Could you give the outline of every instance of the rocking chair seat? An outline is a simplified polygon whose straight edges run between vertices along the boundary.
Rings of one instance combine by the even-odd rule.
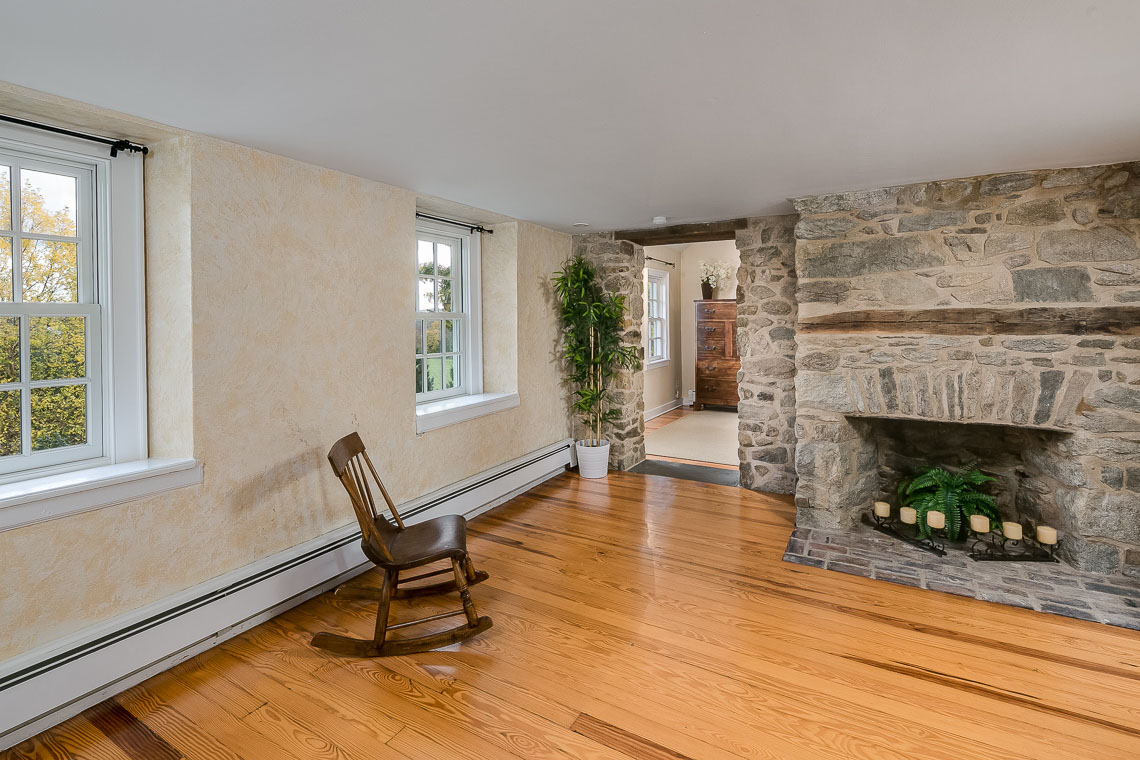
[[[446,515],[424,522],[408,526],[403,530],[393,535],[387,547],[392,557],[392,562],[377,563],[387,568],[397,570],[409,569],[442,560],[454,558],[461,559],[466,556],[466,519],[459,515]],[[385,520],[384,516],[376,520]]]

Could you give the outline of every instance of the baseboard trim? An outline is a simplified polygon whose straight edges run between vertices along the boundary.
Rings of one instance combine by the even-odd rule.
[[[675,399],[667,403],[649,410],[644,413],[644,421],[648,421],[682,406],[682,401],[679,399]]]
[[[0,750],[13,746],[152,676],[190,658],[371,568],[359,548],[360,532],[356,525],[348,525],[179,593],[0,664]],[[571,440],[563,440],[401,505],[401,512],[412,523],[445,514],[463,514],[470,519],[564,471],[570,463]]]

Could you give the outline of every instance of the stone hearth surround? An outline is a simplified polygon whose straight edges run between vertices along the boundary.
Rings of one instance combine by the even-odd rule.
[[[996,424],[1058,433],[1052,446],[1033,455],[1044,515],[1065,532],[1064,557],[1078,568],[1103,573],[1140,574],[1140,163],[998,175],[794,199],[800,218],[795,228],[798,314],[795,366],[797,521],[800,528],[843,529],[852,528],[881,488],[877,446],[860,419],[935,420],[970,425]]]

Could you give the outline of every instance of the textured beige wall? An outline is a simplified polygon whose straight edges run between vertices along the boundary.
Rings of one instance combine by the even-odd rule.
[[[492,234],[481,235],[480,253],[481,257],[481,306],[482,318],[483,378],[485,392],[510,392],[518,389],[517,367],[518,329],[518,223],[511,222],[494,225]]]
[[[681,252],[681,262],[678,268],[681,274],[680,280],[682,383],[683,398],[687,399],[695,386],[696,332],[694,301],[702,298],[700,283],[700,261],[722,261],[731,265],[734,275],[714,293],[714,298],[736,299],[736,280],[735,273],[741,259],[734,240],[692,243]]]
[[[680,324],[681,302],[681,278],[677,267],[671,267],[658,262],[646,260],[645,269],[646,279],[650,268],[669,273],[669,290],[668,297],[670,333],[669,363],[644,370],[644,408],[647,413],[674,400],[679,394],[681,382],[681,333]],[[645,255],[677,264],[682,260],[679,252],[668,246],[645,247]],[[648,306],[646,301],[642,322],[643,345],[648,356]],[[643,298],[647,298],[648,290],[647,283],[643,290]]]
[[[347,432],[360,430],[395,500],[405,501],[570,435],[564,407],[549,401],[564,394],[555,355],[558,331],[547,278],[570,253],[570,236],[527,224],[518,224],[517,263],[517,354],[528,358],[518,369],[520,407],[417,436],[414,431],[413,344],[411,317],[416,196],[411,192],[201,136],[186,136],[158,144],[148,162],[148,227],[152,376],[152,437],[158,450],[190,445],[204,465],[204,485],[0,534],[6,588],[19,591],[0,596],[0,660],[328,532],[351,521],[353,516],[324,458],[330,443]],[[192,403],[192,433],[184,428],[187,403]]]
[[[154,145],[145,167],[146,268],[147,304],[148,437],[150,455],[157,457],[193,457],[193,403],[191,209],[191,150],[189,137],[175,137]]]

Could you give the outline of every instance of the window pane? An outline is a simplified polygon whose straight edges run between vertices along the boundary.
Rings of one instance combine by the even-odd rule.
[[[442,357],[424,359],[426,371],[426,384],[425,391],[429,392],[443,389],[442,381],[443,379],[443,361]]]
[[[441,352],[441,338],[442,322],[439,320],[431,320],[426,323],[425,346],[427,354],[437,354]]]
[[[419,355],[424,353],[423,346],[423,320],[415,320],[415,353]]]
[[[19,317],[1,317],[0,322],[0,383],[11,383],[20,382]]]
[[[438,281],[438,311],[449,312],[455,311],[455,305],[453,301],[453,280],[440,278]]]
[[[445,323],[445,329],[443,345],[443,352],[447,353],[459,351],[459,323],[455,320],[447,320]]]
[[[452,246],[438,242],[436,245],[436,253],[438,270],[438,274],[442,276],[452,276]]]
[[[416,364],[416,393],[423,393],[423,371],[424,359],[417,359]]]
[[[22,299],[29,302],[78,302],[78,287],[76,243],[24,239],[22,243]]]
[[[417,242],[417,265],[419,274],[430,275],[434,275],[433,248],[433,244],[429,241],[421,240]]]
[[[447,356],[444,360],[444,387],[448,389],[456,388],[457,384],[456,382],[459,357]]]
[[[86,443],[86,385],[74,385],[30,389],[32,451],[38,451],[82,444]]]
[[[29,326],[29,345],[30,379],[34,381],[81,378],[85,376],[85,317],[32,317]]]
[[[0,301],[13,301],[12,267],[12,240],[9,238],[0,237]]]
[[[19,389],[0,392],[0,456],[8,456],[22,453],[22,449],[20,420],[21,410]]]
[[[435,283],[434,279],[418,278],[417,311],[424,312],[435,310],[435,295],[434,291]]]
[[[51,173],[24,169],[20,172],[22,180],[21,189],[21,227],[24,232],[28,232],[76,237],[77,182],[75,178]]]
[[[0,166],[0,230],[11,230],[11,168],[7,166]]]

